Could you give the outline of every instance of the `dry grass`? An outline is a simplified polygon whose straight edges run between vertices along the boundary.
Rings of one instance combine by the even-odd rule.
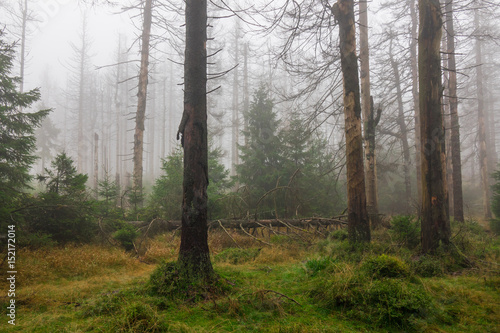
[[[121,249],[101,246],[97,245],[71,245],[61,248],[56,247],[42,250],[35,250],[23,249],[18,252],[18,272],[19,280],[28,285],[54,280],[61,278],[67,279],[76,278],[87,278],[98,275],[102,275],[111,270],[116,271],[122,268],[131,269],[135,268],[139,262]]]

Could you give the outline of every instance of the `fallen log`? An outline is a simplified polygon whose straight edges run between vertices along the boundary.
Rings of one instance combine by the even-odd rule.
[[[325,227],[332,226],[343,227],[347,225],[347,221],[342,220],[345,216],[338,216],[340,217],[328,218],[319,218],[287,219],[269,219],[259,220],[237,219],[226,219],[209,221],[208,224],[209,229],[217,229],[222,227],[228,229],[239,229],[242,227],[247,229],[267,227],[269,228],[278,227],[276,228],[283,227],[287,225],[298,228],[306,229],[309,227]],[[179,229],[181,226],[181,220],[168,220],[156,219],[151,222],[137,221],[128,221],[139,229],[152,229],[156,231],[171,231]]]

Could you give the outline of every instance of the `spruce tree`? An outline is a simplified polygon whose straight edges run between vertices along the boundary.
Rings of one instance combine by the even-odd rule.
[[[6,207],[8,202],[14,196],[29,187],[29,183],[32,178],[28,172],[36,158],[34,154],[36,147],[35,130],[51,110],[43,110],[36,112],[23,112],[22,109],[29,108],[32,104],[40,99],[39,89],[34,89],[24,93],[18,92],[18,86],[22,79],[11,75],[15,52],[15,45],[6,41],[4,32],[0,30],[0,206]]]

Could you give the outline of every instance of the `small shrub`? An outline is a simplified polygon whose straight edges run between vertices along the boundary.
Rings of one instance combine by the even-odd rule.
[[[233,248],[229,248],[222,251],[222,252],[215,256],[215,260],[219,262],[226,262],[234,265],[238,264],[242,264],[255,259],[259,254],[261,249],[247,249]]]
[[[500,218],[494,218],[496,219],[491,219],[489,223],[490,227],[490,230],[497,235],[500,235]]]
[[[327,257],[323,257],[325,258],[313,259],[309,260],[305,262],[305,266],[306,270],[311,277],[312,277],[316,276],[319,272],[325,270],[331,262],[331,259]]]
[[[418,275],[422,277],[430,277],[441,276],[444,274],[444,270],[443,265],[440,259],[433,256],[423,256],[418,259],[412,262],[411,265],[412,270]]]
[[[136,230],[134,226],[127,224],[122,224],[121,228],[114,232],[113,237],[116,241],[117,240],[126,251],[130,251],[134,249],[134,241],[137,237],[139,234]]]
[[[391,221],[391,227],[390,231],[397,243],[410,249],[416,248],[420,243],[420,227],[419,222],[415,220],[413,216],[395,216]]]
[[[399,329],[410,330],[415,329],[417,319],[425,319],[432,315],[434,310],[430,295],[421,285],[412,283],[406,279],[392,279],[372,280],[358,270],[357,272],[349,272],[332,275],[328,280],[315,281],[310,294],[319,304],[333,311],[341,310],[350,318],[361,320],[379,327],[395,327]]]
[[[368,259],[362,265],[362,269],[375,278],[395,278],[408,276],[409,272],[409,268],[407,264],[395,257],[383,254],[382,255]]]
[[[348,239],[348,231],[345,229],[338,229],[340,230],[336,230],[330,233],[329,238],[332,240],[336,240],[343,241]]]

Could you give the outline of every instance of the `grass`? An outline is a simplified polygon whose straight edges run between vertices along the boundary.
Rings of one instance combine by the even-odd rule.
[[[454,228],[457,251],[426,257],[418,256],[418,249],[408,249],[393,240],[398,238],[384,230],[374,231],[372,244],[361,249],[352,247],[336,235],[327,239],[316,239],[308,246],[298,238],[294,240],[267,239],[273,246],[263,245],[247,236],[236,232],[231,233],[233,240],[223,233],[212,232],[209,241],[216,273],[231,283],[231,288],[226,294],[207,298],[198,303],[162,297],[149,293],[147,287],[151,274],[162,260],[171,261],[176,259],[179,243],[178,236],[171,234],[160,235],[147,243],[148,251],[139,259],[119,249],[98,245],[72,246],[33,251],[23,250],[18,253],[17,326],[8,328],[5,321],[0,324],[0,332],[301,332],[496,332],[500,324],[500,272],[498,268],[499,240],[475,225]],[[3,296],[0,300],[4,318],[7,298]],[[463,255],[469,260],[464,264]]]

